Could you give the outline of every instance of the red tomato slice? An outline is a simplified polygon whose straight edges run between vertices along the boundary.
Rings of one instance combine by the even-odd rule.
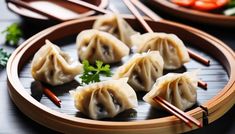
[[[193,5],[196,0],[172,0],[170,1],[180,6],[188,7]]]
[[[180,6],[189,7],[191,7],[198,10],[207,11],[213,10],[221,7],[226,5],[231,1],[229,0],[170,0],[174,3]]]
[[[207,11],[216,9],[226,5],[227,3],[228,5],[229,0],[196,0],[193,6],[193,8],[200,10]]]
[[[212,2],[208,2],[201,0],[202,1],[199,0],[197,2],[196,0],[193,6],[193,8],[198,9],[196,10],[201,10],[206,11],[213,10],[219,7],[218,6],[216,3]]]
[[[227,5],[230,1],[231,0],[216,0],[216,4],[220,7]]]

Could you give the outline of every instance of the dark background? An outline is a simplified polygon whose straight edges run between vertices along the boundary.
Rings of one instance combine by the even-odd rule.
[[[44,133],[58,133],[40,125],[31,120],[18,110],[14,103],[11,100],[7,90],[8,89],[7,84],[7,78],[5,68],[0,71],[0,133],[7,134],[5,133],[21,134]],[[29,20],[25,20],[11,12],[7,9],[6,4],[4,0],[0,0],[0,32],[6,29],[6,27],[15,22],[20,23],[24,33],[24,40],[45,28],[46,28],[47,23],[43,22],[44,24],[36,22],[36,23]],[[181,19],[176,19],[176,18],[158,11],[154,9],[159,15],[166,19],[176,21],[187,24],[202,30],[209,33],[218,38],[224,42],[228,45],[234,50],[235,48],[235,28],[222,28],[215,26],[210,26],[201,24],[197,24]],[[201,129],[195,130],[188,133],[192,134],[211,133],[235,134],[235,105],[233,108],[222,117],[216,121],[205,127]],[[110,0],[109,7],[113,8],[117,10],[121,13],[130,13],[123,3],[119,0]],[[5,38],[1,33],[0,38],[0,48],[4,48],[7,52],[14,52],[15,47],[5,45]]]

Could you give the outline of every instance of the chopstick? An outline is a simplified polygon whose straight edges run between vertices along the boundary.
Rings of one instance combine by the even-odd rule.
[[[61,101],[51,90],[47,88],[39,81],[37,81],[33,82],[33,84],[31,85],[31,89],[37,88],[38,89],[41,91],[42,91],[42,93],[46,95],[51,101],[59,107],[61,107]]]
[[[143,11],[144,15],[145,14],[150,18],[155,21],[158,21],[163,20],[163,19],[151,10],[143,4],[138,0],[131,0],[133,4],[137,7],[142,11]]]
[[[198,86],[204,89],[207,89],[207,83],[200,80],[198,80]]]
[[[134,15],[141,24],[146,31],[150,33],[153,33],[154,32],[151,28],[145,21],[141,15],[138,11],[134,6],[134,4],[133,6],[129,0],[123,0],[123,1],[127,6],[129,9]]]
[[[153,98],[154,101],[159,104],[168,111],[180,119],[184,122],[185,122],[185,124],[189,126],[191,129],[192,127],[192,126],[189,121],[189,120],[182,116],[180,114],[173,110],[169,107],[160,101],[155,97],[156,98]]]
[[[202,127],[202,124],[197,120],[193,117],[187,114],[176,107],[165,100],[158,96],[157,96],[153,98],[154,101],[158,103],[165,108],[167,107],[167,110],[172,113],[173,113],[173,111],[178,114],[173,114],[175,115],[179,118],[183,120],[182,118],[185,118],[183,119],[191,122],[196,125],[200,128]],[[189,126],[187,123],[190,123],[188,122],[184,122]],[[169,109],[171,110],[168,110]]]
[[[201,56],[189,49],[187,49],[188,52],[190,57],[204,64],[205,65],[209,66],[210,64],[210,60],[207,59]]]
[[[61,21],[60,22],[64,21],[64,20],[52,14],[47,13],[42,10],[43,9],[37,9],[31,6],[27,3],[23,1],[19,0],[10,0],[6,1],[16,5],[32,11],[41,15],[45,16],[49,18],[51,18],[57,21]]]
[[[107,13],[111,13],[111,12],[102,8],[100,8],[94,5],[84,1],[78,0],[67,0],[67,1],[81,6],[91,9],[100,13],[107,14]]]
[[[44,88],[43,91],[44,94],[55,104],[59,107],[61,107],[61,101],[52,91],[47,88]]]
[[[142,16],[138,16],[141,14],[139,14],[137,9],[134,6],[135,5],[141,10],[149,17],[153,20],[156,21],[158,21],[162,19],[162,18],[157,15],[144,5],[138,0],[132,0],[130,2],[126,0],[124,0],[125,3],[130,10],[136,17],[144,27],[146,31],[151,32],[153,32],[153,30],[149,30],[149,26],[146,27],[146,25],[148,25],[144,20]],[[210,60],[207,59],[201,56],[189,49],[187,49],[189,56],[194,59],[205,65],[209,66],[210,64]],[[134,5],[131,4],[131,2],[132,2]]]

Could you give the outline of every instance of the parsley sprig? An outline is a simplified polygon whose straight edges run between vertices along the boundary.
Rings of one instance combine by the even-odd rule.
[[[89,64],[90,63],[86,60],[85,60],[82,62],[84,71],[82,76],[80,78],[82,79],[82,83],[88,84],[94,82],[99,82],[100,80],[100,74],[104,74],[105,76],[109,77],[111,76],[110,65],[107,64],[105,65],[104,66],[102,61],[96,61],[96,67],[93,66]]]
[[[4,48],[0,48],[0,68],[4,68],[5,67],[10,56],[10,54],[9,54],[2,49]]]
[[[23,34],[22,33],[22,32],[18,23],[14,23],[12,24],[6,28],[6,31],[5,29],[2,33],[6,35],[5,37],[6,39],[6,43],[7,43],[14,46],[18,45],[18,43]]]

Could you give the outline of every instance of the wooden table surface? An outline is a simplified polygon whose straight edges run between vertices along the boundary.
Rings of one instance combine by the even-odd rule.
[[[0,134],[13,133],[21,134],[48,133],[59,133],[38,124],[33,121],[20,112],[11,100],[7,90],[8,89],[7,82],[7,78],[5,69],[0,70]],[[6,4],[4,0],[0,0],[0,13],[1,11],[0,20],[0,32],[4,30],[9,25],[15,22],[20,23],[23,29],[24,35],[24,40],[46,27],[43,24],[37,25],[28,20],[26,21],[21,18],[8,10]],[[195,24],[184,20],[177,19],[158,11],[155,9],[156,12],[165,19],[177,21],[190,25],[203,30],[222,40],[234,50],[235,50],[235,28],[231,28],[227,29],[199,24]],[[195,130],[188,133],[192,133],[190,134],[212,133],[235,134],[235,105],[233,108],[222,117],[216,121],[209,125],[201,129]],[[121,13],[129,14],[130,13],[123,3],[117,0],[110,0],[109,6],[113,9],[117,10]],[[5,38],[1,33],[0,38],[0,48],[4,48],[9,52],[14,52],[15,47],[5,45]]]

